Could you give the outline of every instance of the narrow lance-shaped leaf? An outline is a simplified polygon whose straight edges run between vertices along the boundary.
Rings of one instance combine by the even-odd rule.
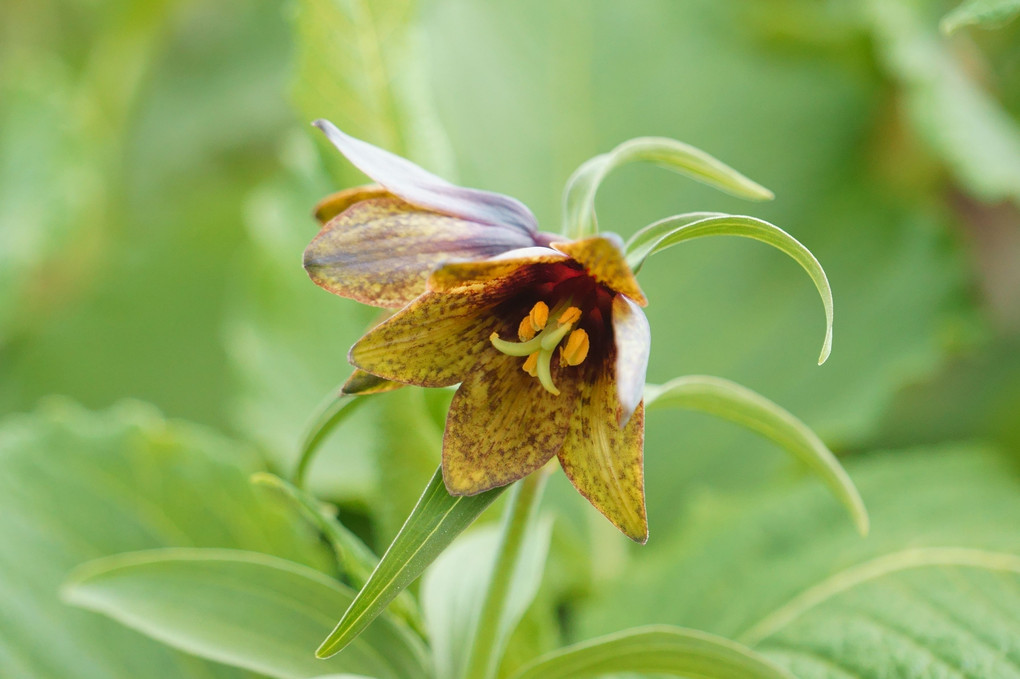
[[[444,485],[441,469],[437,469],[414,509],[362,589],[316,652],[319,658],[330,657],[352,642],[386,607],[391,601],[423,572],[428,565],[507,488],[501,487],[473,496],[450,496]]]
[[[349,672],[387,679],[417,679],[428,676],[426,652],[419,638],[388,618],[379,618],[364,635],[333,660],[325,662],[314,657],[308,644],[329,627],[331,611],[352,601],[355,592],[319,571],[265,554],[236,550],[175,548],[121,554],[89,562],[74,571],[62,591],[65,601],[107,615],[131,628],[191,654],[280,679],[303,679],[331,672]]]
[[[343,574],[357,587],[362,587],[378,563],[378,558],[364,542],[337,520],[335,516],[328,512],[325,506],[309,493],[270,473],[260,472],[252,476],[251,480],[253,484],[276,490],[284,498],[288,500],[317,528],[332,547]],[[423,631],[423,626],[415,603],[408,593],[402,592],[391,604],[390,611],[403,619],[417,631]]]
[[[598,188],[611,171],[624,165],[636,162],[649,162],[685,175],[737,196],[753,200],[768,200],[774,197],[772,192],[701,150],[670,138],[644,137],[624,142],[608,153],[594,157],[578,168],[568,181],[564,195],[564,231],[573,238],[582,238],[598,231],[594,202]]]
[[[638,271],[648,257],[681,242],[707,236],[739,236],[754,239],[775,247],[795,260],[809,274],[821,297],[826,317],[826,331],[818,363],[824,363],[831,352],[833,325],[833,303],[831,289],[826,275],[819,262],[809,250],[793,237],[778,227],[768,222],[754,217],[717,214],[692,221],[693,215],[677,215],[649,225],[632,236],[626,245],[627,260],[634,271]]]
[[[651,626],[628,630],[567,647],[542,657],[521,669],[512,679],[550,679],[590,677],[619,672],[652,673],[696,679],[793,679],[792,675],[750,649],[724,638],[698,631],[666,626]]]
[[[962,27],[970,25],[980,25],[994,28],[1004,25],[1020,14],[1020,0],[966,0],[944,17],[940,23],[940,28],[944,34],[950,34]]]
[[[784,409],[753,391],[722,378],[707,376],[690,376],[679,378],[661,386],[648,385],[645,399],[646,409],[650,411],[667,407],[676,407],[702,411],[737,423],[770,439],[791,453],[819,475],[848,511],[859,533],[866,536],[869,529],[869,520],[866,508],[854,484],[836,458],[812,430]]]

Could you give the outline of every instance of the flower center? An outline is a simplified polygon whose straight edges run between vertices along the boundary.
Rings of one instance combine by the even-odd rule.
[[[585,330],[575,327],[581,318],[581,311],[567,302],[550,311],[546,303],[539,301],[532,308],[528,315],[523,318],[518,328],[519,343],[500,339],[497,332],[490,334],[490,341],[497,350],[509,356],[527,357],[521,368],[530,375],[537,378],[545,389],[556,396],[560,393],[552,381],[550,363],[555,349],[560,345],[560,367],[580,365],[587,356],[590,344],[588,335]]]

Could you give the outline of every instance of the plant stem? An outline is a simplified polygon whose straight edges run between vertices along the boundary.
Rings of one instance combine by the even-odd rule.
[[[292,476],[292,483],[299,488],[303,488],[307,471],[320,445],[332,430],[358,407],[365,399],[356,396],[334,392],[317,410],[306,429],[299,448],[299,458]]]
[[[548,474],[548,467],[544,467],[518,483],[510,497],[504,519],[499,547],[496,552],[490,579],[479,613],[478,622],[465,666],[464,679],[493,679],[506,642],[506,636],[502,628],[505,609],[514,574],[518,568],[521,550],[528,528],[532,525]]]

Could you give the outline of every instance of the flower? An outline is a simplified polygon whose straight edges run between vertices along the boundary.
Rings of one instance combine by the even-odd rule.
[[[448,413],[442,451],[443,478],[451,495],[471,495],[513,482],[541,468],[555,455],[575,488],[624,533],[640,543],[648,539],[643,476],[643,390],[651,337],[642,307],[648,303],[624,258],[619,238],[605,234],[567,243],[537,232],[532,214],[512,198],[452,186],[402,159],[344,135],[327,123],[318,123],[343,153],[384,188],[345,191],[323,202],[339,210],[307,249],[304,261],[314,281],[334,293],[384,307],[402,306],[395,314],[371,330],[350,349],[349,360],[355,367],[387,380],[426,387],[448,387],[459,383]]]

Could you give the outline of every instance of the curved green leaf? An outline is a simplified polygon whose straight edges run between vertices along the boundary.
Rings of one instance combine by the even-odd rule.
[[[676,379],[662,386],[648,385],[644,401],[648,410],[676,407],[702,411],[737,423],[770,439],[794,455],[822,478],[826,484],[848,511],[859,533],[865,536],[869,530],[868,514],[860,495],[849,476],[832,453],[811,429],[783,408],[753,391],[723,378],[708,376],[689,376]]]
[[[580,238],[598,232],[594,201],[598,188],[611,171],[624,165],[636,162],[649,162],[685,175],[737,196],[753,200],[768,200],[774,197],[772,192],[701,150],[673,139],[654,137],[634,138],[621,144],[608,153],[594,157],[578,168],[567,182],[564,195],[564,231],[573,238]]]
[[[691,215],[680,215],[668,218],[652,224],[636,233],[627,243],[626,250],[628,263],[636,273],[648,257],[681,242],[707,236],[739,236],[761,241],[778,249],[797,261],[812,279],[821,297],[826,317],[826,331],[818,364],[825,363],[831,351],[833,324],[833,305],[832,294],[827,277],[819,262],[809,250],[793,237],[778,227],[766,221],[749,216],[723,215],[717,214],[692,221],[692,217],[700,213]]]
[[[970,25],[981,25],[991,27],[998,27],[1007,23],[1020,14],[1020,0],[966,0],[944,17],[940,23],[940,30],[947,35],[962,27]]]
[[[302,438],[298,460],[293,476],[294,485],[300,488],[304,486],[305,478],[312,461],[321,444],[332,431],[336,427],[351,415],[365,400],[356,394],[347,393],[343,390],[327,398],[313,416]]]
[[[414,509],[362,589],[316,652],[317,657],[328,658],[347,646],[382,612],[391,601],[423,572],[428,565],[507,488],[498,488],[473,496],[452,497],[447,491],[443,482],[441,469],[437,469]]]
[[[62,591],[67,602],[101,613],[173,647],[198,656],[282,679],[306,679],[331,670],[367,674],[383,679],[416,679],[428,675],[426,653],[420,642],[404,628],[387,619],[378,619],[358,641],[328,663],[314,658],[309,644],[328,629],[333,611],[352,602],[355,593],[325,575],[298,564],[259,553],[216,549],[164,549],[122,554],[89,562],[74,571]]]
[[[699,631],[667,626],[649,626],[612,634],[568,647],[542,657],[521,669],[512,679],[553,679],[597,676],[614,672],[654,673],[700,679],[794,679],[791,675],[754,651],[727,639]]]

